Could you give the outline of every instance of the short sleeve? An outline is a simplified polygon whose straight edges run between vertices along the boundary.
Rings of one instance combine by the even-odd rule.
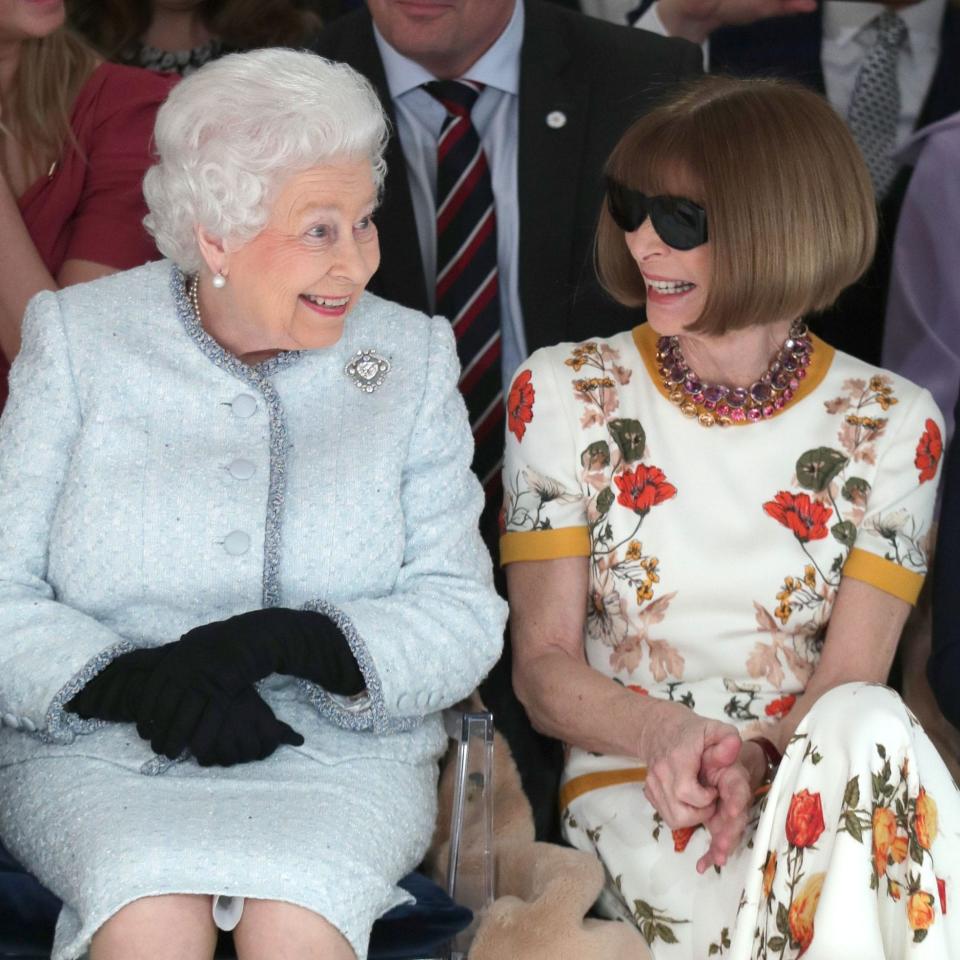
[[[868,495],[866,513],[859,528],[856,540],[843,569],[843,575],[869,583],[912,604],[916,602],[927,571],[933,536],[932,522],[943,449],[943,418],[929,392],[917,389],[916,397],[900,419],[896,432],[880,455],[873,486]]]
[[[576,448],[576,427],[579,420],[562,391],[563,377],[557,375],[557,364],[561,363],[556,347],[535,352],[515,375],[508,397],[503,480],[504,504],[501,519],[501,564],[522,560],[540,560],[574,556],[588,556],[590,551],[586,513],[588,490],[581,480]]]
[[[129,269],[159,257],[155,244],[143,225],[147,210],[143,194],[143,177],[154,159],[152,151],[153,133],[157,111],[176,79],[142,70],[116,67],[99,94],[80,201],[70,223],[70,237],[63,260],[84,260],[120,269]]]

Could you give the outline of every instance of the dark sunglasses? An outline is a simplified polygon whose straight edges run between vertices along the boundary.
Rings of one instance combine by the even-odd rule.
[[[648,216],[658,236],[670,247],[680,250],[690,250],[707,242],[708,236],[706,211],[692,200],[680,197],[664,196],[649,197],[645,194],[626,187],[609,176],[605,178],[608,210],[613,220],[620,229],[627,233],[637,230]]]

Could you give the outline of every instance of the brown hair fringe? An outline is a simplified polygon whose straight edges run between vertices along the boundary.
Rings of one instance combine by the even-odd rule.
[[[636,121],[623,136],[606,163],[606,173],[624,185],[651,195],[670,194],[690,197],[706,209],[711,249],[711,283],[703,312],[689,330],[715,335],[748,326],[804,316],[830,307],[842,290],[862,275],[873,257],[877,230],[875,197],[863,158],[841,119],[823,97],[801,86],[779,81],[707,76],[691,83],[676,96]],[[631,307],[645,302],[645,286],[638,268],[604,202],[598,221],[595,248],[596,267],[602,284],[616,300]]]

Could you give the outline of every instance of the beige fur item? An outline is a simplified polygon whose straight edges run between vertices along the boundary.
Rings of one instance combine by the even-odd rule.
[[[508,746],[501,736],[495,733],[493,786],[494,806],[495,882],[496,900],[480,919],[468,960],[649,960],[653,956],[636,927],[620,922],[585,918],[603,887],[604,875],[600,861],[591,854],[559,845],[535,842],[532,812]],[[427,860],[436,881],[444,884],[449,845],[449,818],[441,815]],[[467,805],[460,878],[465,889],[476,885],[469,880],[477,862],[470,836],[478,836],[479,810]],[[454,763],[446,763],[440,777],[439,810],[452,811]],[[484,709],[475,694],[461,708],[474,711]]]

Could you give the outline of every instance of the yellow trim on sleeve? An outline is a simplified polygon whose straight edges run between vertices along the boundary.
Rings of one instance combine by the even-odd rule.
[[[924,581],[924,575],[908,570],[896,563],[864,550],[853,547],[842,570],[843,575],[870,584],[915,606]]]
[[[546,560],[576,556],[590,556],[590,546],[587,528],[579,526],[545,530],[508,532],[500,536],[500,562],[502,566],[515,561]]]
[[[566,809],[570,804],[584,794],[598,789],[630,783],[644,783],[647,776],[647,767],[638,767],[625,769],[600,771],[575,777],[565,783],[561,786],[559,794],[560,810]]]

